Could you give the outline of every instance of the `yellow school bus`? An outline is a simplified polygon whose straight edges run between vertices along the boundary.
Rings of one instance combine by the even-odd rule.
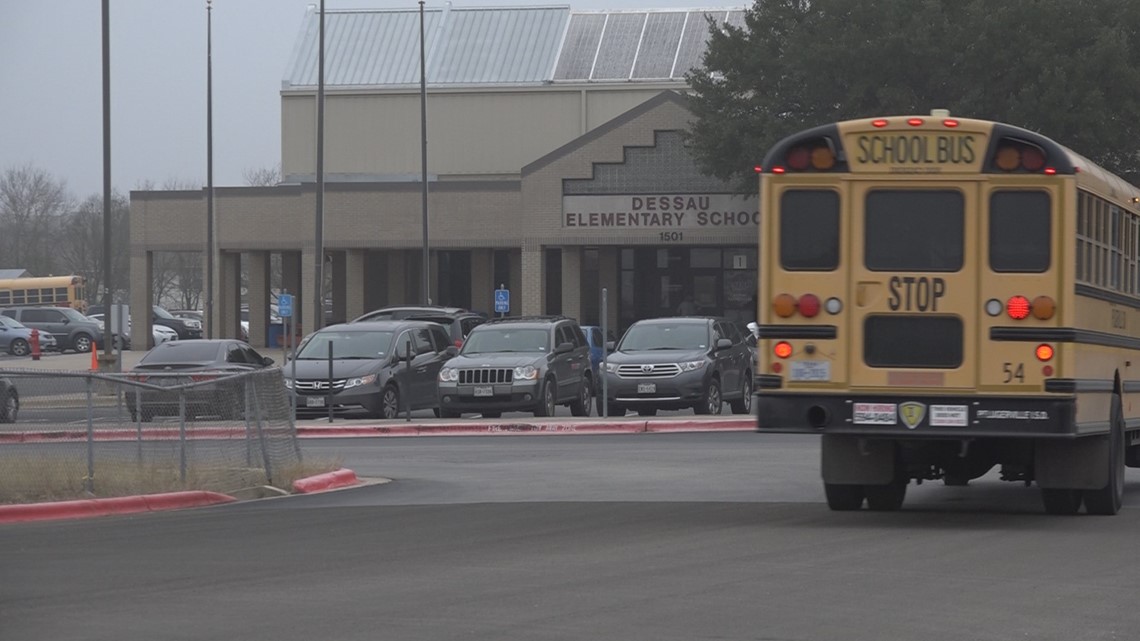
[[[773,147],[759,166],[761,206],[757,402],[759,432],[814,433],[822,435],[822,474],[828,505],[834,510],[895,510],[902,506],[909,481],[940,480],[949,485],[965,485],[999,467],[1001,479],[1038,485],[1048,513],[1114,514],[1121,508],[1125,468],[1140,464],[1140,190],[1045,136],[1007,124],[956,117],[938,109],[930,115],[868,118],[828,124],[790,136]]]
[[[88,305],[86,298],[85,277],[77,275],[66,276],[30,277],[11,279],[0,279],[0,307],[17,306],[54,306],[69,307],[85,313]]]

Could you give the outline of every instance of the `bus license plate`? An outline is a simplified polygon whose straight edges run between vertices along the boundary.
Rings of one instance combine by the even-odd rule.
[[[494,395],[493,386],[476,386],[474,389],[474,397],[489,397]]]
[[[790,377],[790,381],[819,382],[825,382],[830,381],[830,361],[793,361],[791,364]]]
[[[656,392],[656,383],[639,383],[636,391],[640,394],[650,394]]]
[[[306,407],[315,408],[320,408],[325,407],[326,403],[326,399],[323,397],[306,397]]]

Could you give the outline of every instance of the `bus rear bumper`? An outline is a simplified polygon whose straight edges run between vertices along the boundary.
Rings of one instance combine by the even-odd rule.
[[[1012,396],[993,397],[965,396],[927,396],[790,394],[764,391],[756,396],[759,432],[834,434],[895,438],[948,439],[1003,437],[1010,438],[1069,438],[1107,432],[1107,422],[1102,429],[1079,430],[1075,421],[1076,403],[1072,397],[1060,398]]]

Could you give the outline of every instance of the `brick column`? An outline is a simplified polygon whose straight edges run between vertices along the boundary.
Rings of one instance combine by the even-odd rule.
[[[144,351],[150,348],[153,342],[152,329],[152,318],[151,307],[153,303],[153,252],[143,250],[138,252],[133,252],[130,261],[130,278],[131,342],[132,350]]]
[[[361,249],[351,249],[344,252],[344,267],[343,271],[344,283],[343,293],[345,298],[342,307],[345,321],[349,321],[362,315],[365,311],[365,251]]]
[[[473,310],[480,310],[492,315],[494,308],[493,292],[499,283],[493,283],[493,250],[481,249],[472,249],[471,254],[471,305]]]
[[[522,315],[537,315],[543,313],[543,284],[544,268],[542,247],[536,240],[524,241],[521,256],[521,289],[519,299],[519,309]],[[516,296],[512,292],[512,297]]]
[[[219,253],[216,275],[218,281],[217,294],[217,302],[214,308],[215,321],[214,328],[214,338],[240,338],[240,300],[241,294],[240,253],[224,251]]]
[[[327,253],[331,259],[326,261],[326,269],[332,271],[331,278],[332,278],[330,295],[332,299],[332,321],[337,322],[345,322],[350,319],[346,318],[347,314],[346,299],[347,295],[346,282],[346,251],[333,251]]]
[[[388,298],[387,305],[418,304],[418,301],[407,301],[407,290],[405,286],[405,252],[401,250],[390,250],[386,252],[388,263]]]
[[[562,292],[562,314],[581,320],[582,314],[581,295],[582,251],[580,247],[571,246],[562,248],[561,282]]]
[[[305,302],[300,311],[300,330],[303,336],[319,329],[317,323],[323,313],[323,303],[320,309],[314,310],[315,291],[318,285],[315,281],[315,259],[316,253],[314,248],[308,247],[301,252],[300,271],[300,288],[297,299]]]
[[[300,318],[301,310],[309,307],[300,295],[302,283],[301,276],[301,269],[302,253],[295,251],[281,252],[282,274],[282,289],[288,293],[294,295],[294,323]]]
[[[249,265],[248,303],[249,307],[249,343],[256,348],[269,347],[277,347],[268,345],[268,335],[270,295],[270,253],[263,251],[253,251],[246,254]]]

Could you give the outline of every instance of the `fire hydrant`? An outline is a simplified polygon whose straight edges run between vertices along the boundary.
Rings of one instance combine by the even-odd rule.
[[[41,356],[41,351],[39,331],[38,329],[32,328],[30,336],[31,355],[33,361],[39,361]]]

